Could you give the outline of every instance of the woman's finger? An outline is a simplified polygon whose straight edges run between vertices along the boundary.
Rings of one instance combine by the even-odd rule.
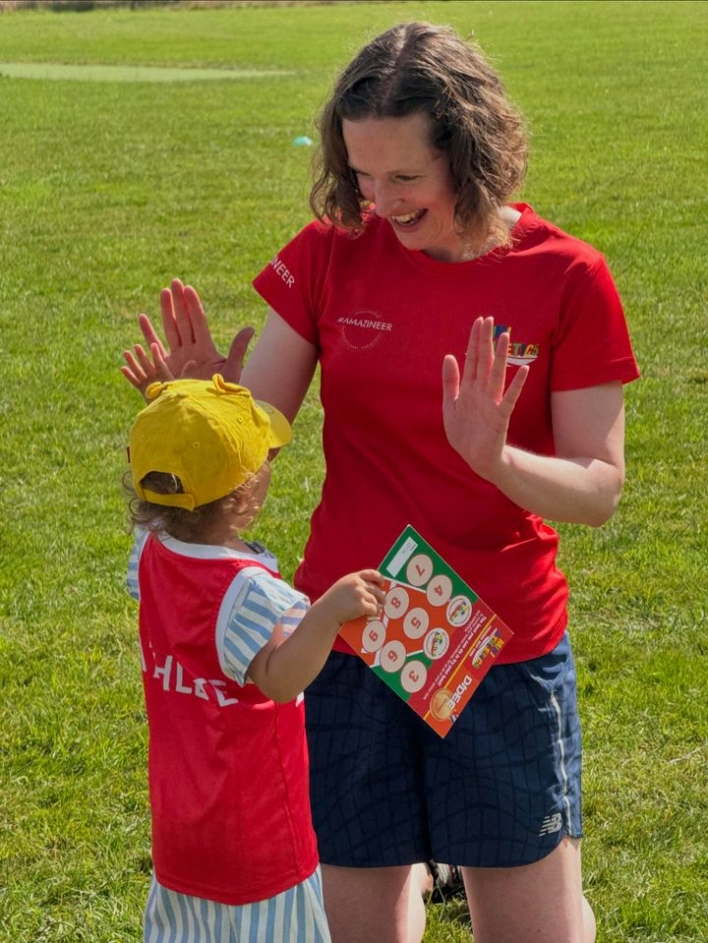
[[[174,304],[174,300],[171,289],[165,287],[160,293],[160,305],[162,318],[163,328],[168,346],[170,351],[174,351],[178,349],[182,346],[182,337],[180,333],[180,327],[177,321]]]
[[[206,316],[198,292],[191,286],[185,286],[183,292],[183,302],[189,321],[192,337],[195,345],[210,352],[215,350]]]
[[[488,384],[492,370],[494,361],[494,344],[493,340],[494,328],[494,321],[493,317],[479,319],[478,351],[476,375],[475,379]]]
[[[459,394],[460,380],[460,373],[458,364],[454,355],[445,355],[443,362],[443,372],[442,376],[443,394],[443,406],[452,405],[455,403]]]
[[[164,347],[161,340],[157,334],[148,315],[144,314],[140,314],[138,317],[138,323],[141,331],[148,346],[150,347],[154,344],[158,344],[163,352],[164,354]]]
[[[480,341],[480,333],[483,319],[480,317],[474,320],[470,333],[463,370],[463,376],[465,381],[470,382],[475,382],[477,378],[478,365]]]
[[[170,286],[170,290],[176,325],[183,345],[188,344],[193,344],[195,340],[190,310],[189,310],[185,296],[185,288],[182,282],[178,279],[173,279]]]
[[[490,391],[495,402],[499,402],[503,396],[507,365],[507,361],[510,339],[509,333],[505,331],[498,338],[490,373],[489,378]]]
[[[255,332],[252,327],[246,327],[241,329],[234,338],[231,344],[228,355],[224,363],[223,368],[224,377],[227,381],[232,382],[239,383],[243,367],[244,358],[249,344]]]
[[[524,365],[519,368],[504,394],[502,402],[506,412],[507,417],[510,417],[517,402],[524,385],[530,369],[529,365]]]

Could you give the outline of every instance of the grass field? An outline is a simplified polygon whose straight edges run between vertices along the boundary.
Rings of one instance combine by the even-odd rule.
[[[118,373],[122,349],[136,339],[135,316],[156,311],[158,290],[176,274],[199,287],[222,345],[242,323],[261,324],[263,311],[249,281],[309,216],[306,201],[310,151],[291,142],[308,133],[335,71],[370,35],[401,19],[425,18],[475,33],[530,121],[534,148],[524,198],[543,215],[600,248],[607,256],[623,297],[644,379],[627,389],[627,488],[618,515],[600,531],[564,526],[561,562],[572,582],[572,630],[579,667],[585,739],[585,886],[598,918],[598,939],[607,943],[698,943],[708,939],[708,693],[706,487],[708,376],[708,257],[705,234],[708,185],[708,5],[701,2],[487,2],[483,0],[197,10],[99,10],[89,13],[24,12],[0,15],[0,680],[0,943],[136,943],[150,866],[143,710],[134,609],[123,588],[129,538],[120,489],[127,429],[140,402]],[[291,576],[304,543],[321,476],[318,400],[313,391],[296,425],[296,442],[280,459],[258,536],[278,549],[284,575]],[[464,907],[432,907],[426,943],[470,940]],[[209,71],[184,80],[147,81],[163,69]],[[70,75],[49,66],[85,66]]]

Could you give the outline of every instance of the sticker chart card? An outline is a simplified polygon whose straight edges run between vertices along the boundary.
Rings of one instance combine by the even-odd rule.
[[[386,579],[386,600],[381,615],[376,618],[361,617],[342,626],[340,634],[375,673],[387,684],[441,736],[445,737],[500,652],[513,633],[412,527],[407,526],[378,569]]]

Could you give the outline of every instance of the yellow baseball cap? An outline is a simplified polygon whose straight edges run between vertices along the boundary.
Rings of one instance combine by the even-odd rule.
[[[133,487],[139,498],[157,504],[190,510],[224,497],[237,488],[262,467],[270,450],[288,444],[292,438],[292,431],[286,418],[272,406],[254,400],[249,389],[227,382],[218,374],[209,381],[186,379],[151,384],[145,393],[151,401],[138,415],[130,434],[130,459]],[[180,480],[184,493],[164,494],[145,489],[140,483],[151,471],[172,474]]]

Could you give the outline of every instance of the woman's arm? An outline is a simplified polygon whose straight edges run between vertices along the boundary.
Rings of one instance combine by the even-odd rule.
[[[600,526],[610,518],[618,505],[624,481],[624,415],[622,385],[618,382],[596,387],[553,394],[551,399],[553,426],[556,449],[556,457],[539,456],[507,445],[493,482],[512,500],[534,513],[551,520]]]
[[[252,391],[254,398],[263,400],[278,408],[291,423],[297,414],[313,378],[317,362],[317,348],[302,337],[282,318],[272,309],[268,309],[266,321],[254,349],[243,370],[241,383]]]
[[[477,474],[494,484],[510,499],[527,510],[551,520],[599,526],[611,517],[618,503],[624,480],[624,415],[622,385],[619,381],[581,390],[553,393],[551,397],[552,418],[556,455],[552,457],[533,454],[508,444],[506,439],[510,417],[529,370],[522,367],[504,392],[508,335],[502,335],[495,350],[493,346],[493,320],[479,318],[473,327],[462,379],[455,357],[447,356],[443,368],[444,403],[443,410],[445,427],[449,442]]]

